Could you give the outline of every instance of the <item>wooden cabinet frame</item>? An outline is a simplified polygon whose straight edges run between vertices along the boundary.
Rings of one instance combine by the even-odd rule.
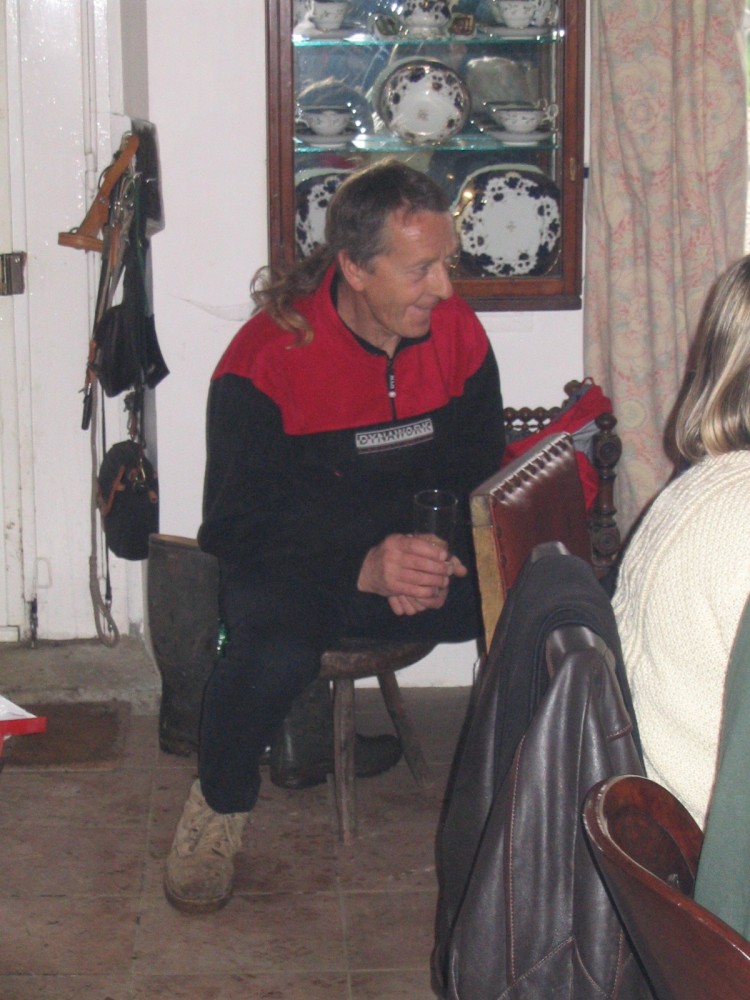
[[[584,191],[583,139],[585,112],[585,0],[565,0],[564,36],[562,40],[562,80],[560,140],[561,172],[561,265],[558,272],[539,276],[512,276],[500,278],[456,278],[455,289],[479,311],[576,309],[581,307],[583,205]],[[295,253],[294,110],[293,0],[266,0],[268,181],[269,203],[269,258],[272,263],[292,262]]]

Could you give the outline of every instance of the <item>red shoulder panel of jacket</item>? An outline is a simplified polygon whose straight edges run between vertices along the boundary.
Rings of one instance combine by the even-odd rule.
[[[377,424],[401,419],[438,409],[463,393],[466,381],[479,369],[490,348],[484,329],[468,304],[456,296],[440,304],[433,310],[430,335],[399,350],[391,363],[383,352],[368,350],[350,331],[337,314],[330,297],[331,270],[314,294],[298,302],[298,310],[310,320],[314,333],[310,342],[301,344],[295,334],[280,329],[265,313],[259,313],[243,326],[231,342],[213,374],[214,379],[229,373],[250,379],[256,388],[268,395],[280,408],[286,434],[309,434]],[[396,395],[389,397],[388,374]]]

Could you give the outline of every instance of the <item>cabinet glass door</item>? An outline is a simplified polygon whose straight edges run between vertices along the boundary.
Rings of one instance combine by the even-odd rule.
[[[575,308],[580,306],[582,198],[584,0],[351,0],[347,3],[315,0],[267,0],[270,247],[272,263],[306,255],[322,240],[326,206],[337,185],[351,170],[392,155],[429,174],[448,192],[460,242],[460,260],[455,279],[456,290],[480,310]]]

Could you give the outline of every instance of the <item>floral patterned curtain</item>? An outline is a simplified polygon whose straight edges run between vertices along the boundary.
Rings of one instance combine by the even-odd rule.
[[[664,448],[664,431],[682,381],[689,346],[709,287],[718,274],[743,253],[747,186],[747,90],[742,25],[745,0],[591,0],[591,167],[587,209],[584,333],[585,367],[612,399],[624,451],[618,470],[616,505],[621,529],[627,530],[673,470]]]

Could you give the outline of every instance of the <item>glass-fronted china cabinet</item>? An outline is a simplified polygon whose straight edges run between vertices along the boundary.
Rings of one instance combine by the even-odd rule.
[[[434,177],[449,194],[461,245],[454,287],[479,310],[562,309],[580,308],[582,248],[585,0],[365,0],[350,0],[337,27],[326,22],[331,4],[320,14],[316,0],[266,0],[268,100],[270,260],[276,262],[306,255],[323,238],[324,210],[336,186],[350,171],[384,156],[396,156]]]

